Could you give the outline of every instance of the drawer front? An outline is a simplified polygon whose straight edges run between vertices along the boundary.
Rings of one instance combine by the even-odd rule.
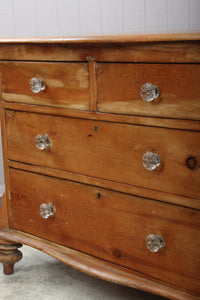
[[[7,151],[8,159],[77,173],[147,188],[195,198],[199,199],[200,193],[200,168],[198,168],[200,160],[200,132],[194,132],[161,128],[112,123],[64,117],[51,116],[39,114],[20,112],[6,111]],[[148,170],[143,164],[143,158],[149,153],[153,153],[159,155],[160,159],[160,166],[152,170]],[[50,137],[50,145],[47,149],[41,150],[36,147],[35,140],[38,135]]]
[[[63,180],[18,170],[10,169],[11,195],[11,211],[12,227],[14,228],[63,245],[138,271],[185,288],[194,291],[199,289],[200,231],[200,217],[197,211],[137,197]],[[151,234],[161,236],[166,245],[154,253],[149,251],[146,246],[146,237]],[[48,204],[54,207],[55,214],[46,219],[41,218],[39,210],[41,204]]]
[[[33,62],[35,63],[27,62],[6,62],[0,64],[2,79],[2,98],[4,101],[24,103],[67,108],[82,110],[89,110],[89,92],[88,69],[87,63],[49,63]],[[38,82],[38,79],[43,81]]]
[[[98,111],[111,113],[139,115],[157,117],[161,117],[200,120],[200,86],[199,82],[200,74],[200,65],[172,64],[138,64],[120,63],[116,64],[112,63],[99,63],[97,66],[97,89]],[[152,90],[155,97],[157,94],[157,90],[155,90],[155,85],[159,91],[158,97],[150,101],[154,96],[150,93],[146,99],[145,86],[144,85],[143,94],[144,100],[141,95],[141,87],[146,83],[150,83],[153,85]]]

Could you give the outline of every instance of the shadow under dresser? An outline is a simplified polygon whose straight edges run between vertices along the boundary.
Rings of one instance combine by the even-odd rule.
[[[200,112],[200,34],[167,35],[58,38],[0,40],[0,74],[1,120],[6,191],[0,203],[0,261],[4,264],[4,274],[13,274],[13,265],[23,257],[18,248],[25,244],[43,251],[79,270],[100,278],[174,299],[200,299]]]

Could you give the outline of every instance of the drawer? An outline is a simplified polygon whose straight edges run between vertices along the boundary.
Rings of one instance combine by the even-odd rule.
[[[126,267],[176,285],[194,291],[199,290],[200,230],[200,217],[199,212],[172,205],[132,196],[86,185],[18,170],[10,169],[11,197],[11,223],[13,228],[60,244]],[[151,234],[162,237],[164,244],[158,243],[157,247],[158,252],[152,252],[146,248],[146,238]],[[41,218],[39,211],[41,204],[52,205],[55,211],[54,216],[42,215],[48,219]],[[150,246],[155,250],[151,242],[149,237]]]
[[[200,73],[200,65],[172,64],[158,64],[114,63],[99,63],[97,66],[97,89],[98,111],[111,113],[148,116],[157,117],[188,119],[200,120],[200,87],[199,83]],[[143,86],[143,99],[141,95],[141,87]],[[149,82],[152,85],[144,85]]]
[[[2,80],[2,97],[4,101],[24,103],[66,108],[82,110],[89,110],[89,92],[88,69],[87,63],[64,63],[24,62],[5,62],[0,64]]]
[[[113,123],[64,117],[52,116],[32,113],[8,111],[6,113],[7,152],[8,159],[82,174],[114,181],[185,196],[199,199],[200,193],[200,168],[198,168],[200,160],[200,132],[186,131],[152,127]],[[151,163],[148,164],[148,159],[152,159],[148,154],[153,154],[155,157],[153,159],[160,158],[160,165],[153,170],[150,170],[145,167],[152,167]],[[50,147],[45,147],[45,139],[50,140]],[[43,142],[38,144],[38,137]]]

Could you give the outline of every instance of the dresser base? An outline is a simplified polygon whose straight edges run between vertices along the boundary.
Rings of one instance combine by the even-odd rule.
[[[22,258],[22,253],[16,249],[22,246],[21,243],[22,243],[42,251],[63,262],[87,274],[115,283],[138,289],[142,290],[172,299],[192,300],[199,299],[198,296],[192,295],[184,291],[178,290],[172,286],[166,286],[159,282],[154,280],[154,279],[139,273],[99,259],[63,246],[41,239],[34,236],[13,230],[0,230],[0,262],[2,262],[4,266],[4,273],[8,275],[13,273],[13,264]],[[2,254],[5,248],[8,249],[8,259],[3,256]]]
[[[4,274],[6,275],[10,275],[13,274],[14,270],[14,264],[20,260],[21,260],[22,256],[22,255],[21,251],[17,250],[18,248],[22,247],[22,244],[18,243],[11,242],[6,240],[0,239],[0,262],[2,262],[4,270]]]

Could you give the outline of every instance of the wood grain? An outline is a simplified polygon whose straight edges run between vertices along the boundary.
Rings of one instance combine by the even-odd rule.
[[[23,246],[21,245],[23,244],[17,244],[11,241],[3,240],[0,237],[0,261],[3,265],[4,274],[6,275],[10,275],[13,274],[14,270],[14,264],[20,260],[21,260],[22,256],[22,253],[18,250],[17,249]]]
[[[164,34],[166,33],[158,34],[133,34],[113,35],[109,35],[81,36],[77,36],[49,37],[15,38],[0,38],[0,43],[45,43],[45,42],[49,44],[54,43],[52,44],[61,43],[81,43],[85,44],[90,43],[119,43],[134,42],[138,42],[143,41],[141,42],[156,41],[158,42],[163,41],[186,41],[193,40],[191,41],[200,40],[200,33],[196,32],[191,32],[189,33],[176,33]]]
[[[157,127],[178,129],[191,130],[196,131],[200,131],[200,121],[190,120],[172,119],[162,118],[148,117],[128,115],[112,114],[108,113],[104,113],[89,111],[84,111],[83,115],[82,111],[69,109],[50,107],[45,107],[45,111],[43,106],[33,105],[29,106],[25,104],[15,103],[3,102],[3,106],[5,109],[21,111],[29,112],[42,113],[53,115],[74,117],[84,119],[96,120],[103,121],[119,123],[131,124],[151,126]]]
[[[21,163],[14,161],[9,161],[9,159],[7,163],[9,167],[46,175],[78,182],[90,185],[97,186],[108,189],[121,192],[143,197],[147,198],[156,199],[154,200],[165,202],[195,209],[200,210],[200,203],[199,199],[197,199],[171,194],[164,192],[146,189],[144,188],[121,183],[103,179],[93,177],[67,171],[64,171],[56,169],[52,169],[47,167],[43,167],[34,165],[30,165],[25,163]]]
[[[200,169],[191,170],[186,165],[186,161],[188,157],[195,157],[199,165],[200,157],[200,132],[185,131],[123,124],[119,124],[63,117],[57,117],[45,115],[11,111],[6,111],[7,153],[8,158],[11,160],[78,173],[90,176],[114,181],[170,193],[199,199],[200,193]],[[162,162],[160,168],[153,171],[146,170],[143,166],[143,155],[148,151],[159,154]],[[51,141],[51,146],[50,150],[42,151],[37,149],[35,145],[35,137],[39,134],[48,134]]]
[[[88,61],[89,78],[90,96],[90,111],[96,111],[97,107],[96,109],[96,72],[95,74],[96,67],[96,63],[94,62],[94,58],[90,57],[88,57],[89,63]]]
[[[98,111],[103,112],[139,115],[145,116],[190,119],[200,120],[200,87],[199,83],[200,73],[200,65],[170,64],[117,64],[101,63],[97,65],[97,91]],[[146,83],[151,83],[159,88],[159,97],[151,102],[145,102],[140,95],[141,87]]]
[[[38,63],[24,62],[26,63],[18,62],[6,62],[1,63],[2,85],[2,99],[8,101],[49,106],[71,108],[81,110],[89,110],[89,91],[88,68],[87,63]],[[46,86],[44,91],[42,91],[36,94],[31,91],[30,86],[30,80],[35,77],[44,80]]]
[[[20,230],[57,243],[135,270],[176,285],[192,291],[199,292],[199,269],[200,265],[199,258],[200,241],[199,237],[200,225],[200,217],[199,212],[153,201],[149,199],[144,199],[105,190],[98,188],[30,173],[10,169],[11,189],[11,213],[12,218],[11,225],[14,229]],[[166,242],[166,247],[155,254],[146,249],[145,238],[150,233],[162,235]],[[54,204],[56,212],[52,218],[42,219],[39,213],[39,207],[41,203]]]
[[[161,42],[150,42],[146,43],[142,42],[105,44],[106,43],[98,44],[93,43],[79,44],[68,43],[56,44],[43,43],[39,44],[35,43],[26,44],[28,43],[16,44],[5,43],[0,44],[0,60],[16,60],[47,61],[87,61],[87,57],[95,57],[95,61],[116,62],[149,62],[156,63],[160,62],[169,63],[200,63],[200,41],[191,41],[179,42],[175,41],[171,42]]]
[[[200,234],[199,212],[200,206],[200,171],[199,166],[200,158],[199,83],[200,43],[199,34],[184,35],[146,36],[87,37],[40,39],[0,40],[0,69],[2,76],[1,111],[6,182],[6,199],[1,210],[0,238],[11,243],[25,243],[41,250],[82,271],[107,280],[152,292],[172,299],[187,300],[199,300]],[[159,102],[146,105],[139,103],[138,88],[144,79],[150,81],[149,77],[159,86],[161,94]],[[157,253],[151,253],[146,249],[145,238],[150,233],[162,235],[167,245]],[[161,156],[161,167],[151,172],[144,169],[142,162],[143,154],[148,151],[155,152]],[[39,76],[47,82],[47,90],[34,96],[29,90],[29,76]],[[39,205],[48,201],[56,206],[56,215],[44,221],[39,214]],[[51,148],[42,152],[35,148],[35,138],[36,134],[48,134],[51,141]],[[9,215],[9,226],[18,230],[7,230],[7,211]],[[96,99],[98,106],[101,111],[96,111]]]
[[[99,259],[66,247],[64,247],[46,240],[39,238],[35,236],[18,231],[14,230],[0,230],[0,237],[8,240],[12,240],[16,242],[22,242],[30,246],[38,249],[81,271],[93,276],[116,283],[128,286],[134,288],[142,289],[148,292],[153,293],[170,298],[176,300],[197,300],[198,298],[192,291],[192,295],[182,290],[177,289],[172,285],[168,284],[168,286],[163,285],[160,280],[156,280],[152,281],[152,278],[148,276],[114,264]]]
[[[1,197],[0,215],[0,229],[5,228],[9,227],[8,226],[7,213],[7,205],[5,192]]]
[[[5,115],[2,100],[2,95],[1,91],[2,87],[1,80],[1,71],[0,74],[0,122],[1,128],[0,133],[2,137],[2,147],[3,163],[2,170],[4,171],[5,185],[5,193],[2,198],[2,205],[0,209],[0,228],[8,228],[8,217],[7,213],[8,209],[7,204],[7,199],[5,199],[9,197],[9,175],[7,163],[7,157],[6,138],[5,119]]]

